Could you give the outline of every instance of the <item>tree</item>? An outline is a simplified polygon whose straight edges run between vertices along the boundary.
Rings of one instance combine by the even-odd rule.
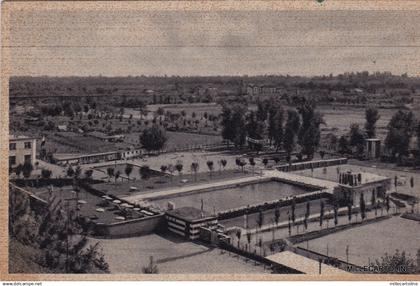
[[[167,136],[164,130],[158,126],[156,125],[151,126],[151,127],[144,129],[140,137],[140,141],[142,145],[147,151],[151,151],[153,150],[157,151],[162,149],[167,141]]]
[[[194,173],[195,181],[197,181],[197,173],[199,169],[199,164],[196,162],[192,162],[191,167],[191,171]]]
[[[312,159],[315,152],[319,145],[321,133],[320,130],[320,125],[325,123],[323,119],[323,115],[320,113],[315,111],[315,106],[313,102],[304,102],[298,109],[302,119],[302,123],[299,130],[298,135],[298,141],[302,149],[302,153],[308,157],[306,158]]]
[[[307,218],[309,218],[310,214],[310,201],[308,201],[306,205],[306,209],[305,216]]]
[[[277,207],[276,206],[274,213],[274,220],[276,224],[277,225],[278,225],[280,217],[280,209]]]
[[[271,144],[273,140],[275,145],[277,150],[280,148],[283,142],[284,132],[283,128],[284,114],[283,108],[279,105],[274,103],[269,109],[268,120],[268,136],[270,140],[270,144]]]
[[[263,164],[266,169],[268,164],[268,159],[266,158],[265,157],[262,161]]]
[[[42,169],[41,172],[41,177],[44,179],[49,179],[51,177],[52,173],[52,171],[47,169]]]
[[[126,164],[126,166],[124,170],[125,173],[128,179],[129,179],[131,172],[132,174],[133,166],[130,164]]]
[[[351,202],[348,202],[347,206],[348,212],[348,221],[350,222],[352,218],[352,206]]]
[[[263,227],[264,221],[264,213],[261,211],[260,210],[256,219],[257,224],[260,229],[261,229],[262,225]]]
[[[341,136],[338,142],[338,152],[341,154],[347,154],[349,151],[349,144],[347,139],[344,135],[342,136]]]
[[[373,263],[371,263],[372,268],[379,271],[379,273],[386,274],[416,274],[416,266],[414,260],[409,257],[407,257],[404,251],[401,252],[397,249],[393,255],[390,255],[387,253],[379,259],[378,259]]]
[[[183,168],[183,165],[181,161],[178,161],[175,166],[175,168],[178,172],[180,176]]]
[[[376,122],[379,120],[380,116],[377,109],[373,107],[368,107],[365,111],[365,116],[366,120],[365,127],[366,134],[368,138],[374,138],[376,135]]]
[[[240,159],[236,162],[237,164],[242,170],[242,172],[244,172],[244,168],[246,165],[248,163],[243,160]]]
[[[87,179],[91,179],[93,174],[93,170],[91,169],[87,169],[86,171],[85,169],[84,175],[85,173],[85,178]]]
[[[208,168],[210,173],[210,177],[212,177],[212,172],[214,168],[214,162],[210,160],[206,162]]]
[[[258,101],[257,103],[257,107],[256,118],[258,121],[263,122],[267,119],[268,111],[268,106],[269,102],[267,101]]]
[[[285,150],[289,156],[294,149],[295,147],[295,140],[298,129],[299,131],[300,125],[300,121],[298,113],[294,110],[288,110],[287,123],[286,121],[285,130],[283,145]]]
[[[250,157],[249,160],[249,162],[252,167],[252,170],[254,174],[254,169],[256,164],[255,159],[252,157]]]
[[[114,175],[114,168],[110,167],[107,168],[108,182]]]
[[[411,111],[407,111],[398,110],[391,119],[387,127],[388,131],[387,135],[385,139],[385,147],[390,153],[394,159],[398,157],[399,162],[401,162],[402,157],[408,155],[408,151],[410,140],[412,136],[413,132],[415,119],[414,115]]]
[[[262,137],[264,128],[262,123],[256,119],[255,113],[251,110],[248,115],[247,118],[246,128],[246,132],[250,138],[258,140],[263,138]],[[258,151],[262,148],[261,144],[248,142],[250,148]]]
[[[375,192],[376,191],[372,190],[371,203],[371,207],[374,208],[375,212],[375,217],[377,214],[376,197]]]
[[[227,160],[223,159],[220,160],[220,161],[223,167],[224,170],[227,164]]]
[[[72,177],[74,176],[74,172],[75,173],[73,168],[71,167],[73,166],[69,166],[66,172],[67,176],[71,178]]]
[[[166,165],[161,165],[160,169],[162,173],[164,173],[168,170],[168,166]]]
[[[117,170],[114,177],[115,181],[113,182],[117,183],[116,182],[120,176],[121,174],[120,170]]]
[[[416,163],[417,165],[420,164],[420,122],[419,122],[416,127],[416,128],[415,132],[416,130],[417,144],[417,153],[415,153],[416,155]]]
[[[19,178],[21,173],[22,173],[23,166],[22,164],[18,164],[15,170],[15,173],[18,178]]]
[[[325,201],[321,200],[320,207],[320,225],[322,228],[324,216],[325,206],[324,202]]]
[[[364,198],[364,194],[362,192],[360,195],[360,205],[361,217],[363,221],[366,217],[366,206]]]
[[[99,243],[86,247],[88,241],[84,234],[76,213],[73,209],[65,211],[59,205],[54,208],[43,209],[40,214],[36,215],[27,212],[19,216],[21,220],[29,221],[29,224],[23,225],[16,221],[17,225],[15,225],[25,237],[20,236],[18,239],[25,238],[25,241],[40,250],[39,262],[43,266],[57,273],[101,273],[108,272],[108,265],[105,260],[103,255],[99,250]]]
[[[236,235],[237,239],[238,249],[240,248],[241,231],[242,230],[238,228],[236,231]]]
[[[80,166],[78,165],[77,165],[74,171],[74,173],[73,177],[77,179],[78,178],[80,177],[82,171]]]
[[[22,173],[24,177],[24,178],[28,179],[30,177],[33,170],[33,165],[29,162],[25,162],[23,165],[22,169]]]
[[[154,263],[153,256],[150,256],[149,259],[149,264],[145,267],[143,267],[142,272],[145,274],[158,274],[159,272],[157,264]]]
[[[251,239],[252,237],[250,232],[247,232],[246,234],[248,245],[251,246]],[[251,250],[250,248],[249,251]]]
[[[338,206],[337,202],[334,202],[333,209],[334,207],[333,211],[334,209],[334,223],[336,227],[338,223]]]
[[[357,153],[360,157],[364,152],[365,141],[365,137],[364,135],[360,129],[358,124],[352,124],[350,127],[350,131],[349,135],[350,139],[350,146],[355,147]]]
[[[292,222],[295,223],[295,221],[296,215],[295,217],[296,202],[295,197],[293,197],[291,207],[291,214],[292,212],[291,219],[292,217]]]
[[[245,142],[246,132],[245,123],[245,119],[246,107],[240,104],[236,104],[235,106],[229,107],[225,105],[222,108],[221,120],[222,130],[222,138],[230,141],[234,142],[235,147],[241,147]]]
[[[141,177],[141,179],[148,180],[150,178],[151,172],[150,167],[147,165],[142,165],[139,169],[139,173]]]

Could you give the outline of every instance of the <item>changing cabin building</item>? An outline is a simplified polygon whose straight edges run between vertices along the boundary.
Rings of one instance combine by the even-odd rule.
[[[370,173],[362,172],[355,173],[350,171],[339,173],[339,184],[334,190],[334,194],[337,199],[343,201],[351,201],[353,206],[359,206],[361,194],[363,193],[364,199],[366,205],[371,205],[372,197],[377,198],[385,198],[387,193],[391,188],[391,178],[386,177]]]
[[[200,227],[208,227],[217,226],[218,220],[216,216],[213,216],[206,212],[192,207],[182,207],[174,210],[167,211],[165,215],[168,229],[171,232],[179,235],[189,240],[197,240],[200,236]]]

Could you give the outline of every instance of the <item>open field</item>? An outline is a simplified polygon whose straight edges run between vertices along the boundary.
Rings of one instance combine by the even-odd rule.
[[[349,245],[349,262],[360,266],[369,265],[369,262],[373,262],[381,257],[386,253],[393,254],[395,250],[404,251],[411,256],[412,259],[415,259],[417,251],[420,247],[420,225],[418,222],[405,219],[398,217],[393,217],[383,221],[354,228],[328,235],[308,242],[309,249],[326,255],[328,244],[328,254],[333,257],[346,261],[346,245]],[[298,245],[304,248],[307,248],[307,243],[305,242]]]
[[[163,108],[165,111],[169,111],[173,113],[178,113],[184,110],[185,111],[187,116],[191,116],[192,112],[195,112],[199,118],[200,117],[203,116],[205,112],[210,115],[211,114],[216,116],[220,113],[222,109],[221,105],[214,103],[195,103],[191,104],[185,103],[187,104],[164,104],[148,105],[147,109],[150,111],[156,112],[159,108]]]
[[[393,183],[391,185],[391,191],[395,191],[415,196],[420,197],[420,188],[417,186],[420,186],[420,175],[416,173],[412,173],[403,171],[399,171],[386,169],[382,169],[374,167],[370,167],[347,164],[348,165],[335,166],[327,167],[325,174],[323,168],[319,168],[313,169],[313,177],[338,182],[337,169],[338,167],[341,172],[348,170],[355,172],[359,171],[372,173],[383,176],[390,177]],[[310,169],[299,171],[294,172],[294,173],[307,176],[312,176],[312,173]],[[397,176],[400,183],[395,190],[394,181],[395,176]],[[414,183],[414,187],[410,187],[410,180],[412,176]]]
[[[243,186],[235,187],[224,189],[192,193],[174,197],[151,200],[151,202],[158,205],[162,208],[166,206],[169,201],[175,204],[176,208],[189,206],[192,207],[200,208],[202,200],[204,210],[210,213],[231,209],[243,206],[262,203],[301,194],[306,192],[305,188],[275,181],[265,182],[255,183]]]
[[[340,107],[322,106],[316,109],[324,115],[324,121],[326,122],[326,126],[321,126],[321,128],[325,128],[332,131],[338,137],[349,131],[351,123],[358,123],[360,128],[364,129],[365,119],[365,108]],[[392,116],[397,110],[393,109],[379,109],[380,118],[376,124],[377,128],[377,136],[382,139],[384,139],[387,131],[386,127],[390,120]]]
[[[108,240],[102,239],[90,239],[90,243],[100,242],[106,260],[109,264],[111,273],[142,273],[142,268],[148,265],[150,256],[152,256],[158,267],[159,273],[164,274],[175,273],[179,274],[222,273],[270,273],[270,271],[263,268],[263,266],[256,266],[250,262],[246,263],[245,261],[227,253],[221,254],[220,250],[193,243],[171,235],[160,236],[155,234],[147,235],[147,236]]]

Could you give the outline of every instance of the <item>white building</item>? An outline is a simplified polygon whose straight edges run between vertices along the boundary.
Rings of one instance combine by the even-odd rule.
[[[14,168],[20,164],[25,164],[23,163],[28,162],[34,164],[36,160],[36,142],[37,138],[33,137],[22,136],[10,135],[9,142],[9,162],[10,168]]]

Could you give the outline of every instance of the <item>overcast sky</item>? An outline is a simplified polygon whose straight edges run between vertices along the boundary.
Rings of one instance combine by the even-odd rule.
[[[243,12],[221,11],[217,12],[171,11],[154,12],[146,11],[94,11],[67,12],[58,10],[45,12],[29,11],[12,12],[10,19],[10,37],[11,75],[87,76],[92,75],[114,76],[139,75],[241,75],[272,74],[317,75],[350,71],[389,71],[399,74],[407,72],[411,75],[420,75],[420,12],[395,11],[255,11]]]

